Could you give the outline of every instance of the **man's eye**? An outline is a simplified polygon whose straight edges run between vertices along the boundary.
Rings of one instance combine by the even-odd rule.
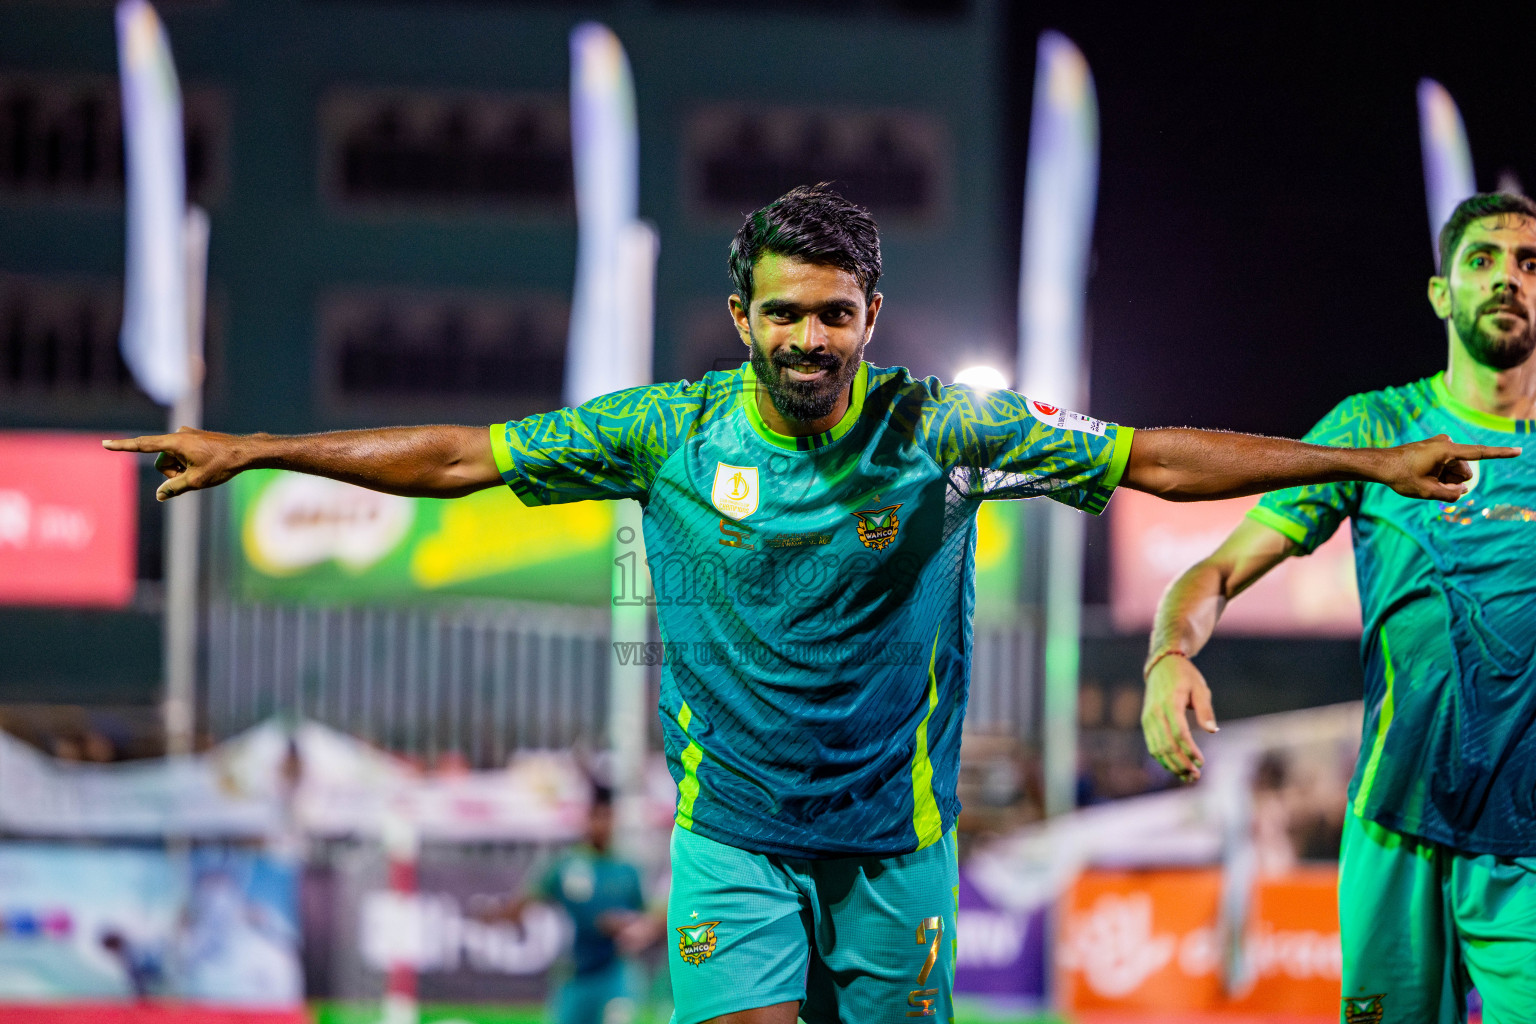
[[[1487,265],[1489,261],[1483,256],[1475,256],[1469,261],[1470,265],[1476,268],[1480,268]]]
[[[1528,259],[1521,262],[1521,269],[1527,273],[1536,273],[1536,259]]]

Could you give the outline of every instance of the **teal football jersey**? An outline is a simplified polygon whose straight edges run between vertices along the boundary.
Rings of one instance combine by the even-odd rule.
[[[1355,812],[1371,821],[1465,851],[1516,856],[1536,855],[1536,513],[1536,457],[1536,451],[1514,459],[1477,463],[1472,489],[1451,506],[1401,497],[1385,485],[1349,482],[1295,488],[1266,495],[1249,515],[1287,535],[1309,554],[1350,517],[1363,616],[1362,654],[1366,707],[1361,754],[1349,793]],[[1520,446],[1535,422],[1487,415],[1454,399],[1439,375],[1407,385],[1353,396],[1334,409],[1306,437],[1317,443],[1348,446],[1389,446],[1446,434],[1461,442]]]
[[[572,954],[574,973],[581,975],[605,969],[619,956],[615,941],[599,924],[603,915],[616,911],[641,912],[644,908],[639,871],[634,865],[582,845],[562,855],[537,876],[529,892],[538,898],[559,905],[570,916],[574,933]]]
[[[1103,510],[1126,465],[1133,432],[1003,391],[979,391],[863,364],[846,415],[830,432],[806,438],[778,435],[761,419],[752,367],[602,396],[584,405],[491,428],[501,475],[525,504],[626,497],[642,501],[645,540],[665,658],[660,703],[668,762],[678,787],[677,823],[710,839],[758,852],[800,857],[901,854],[938,842],[959,812],[955,791],[970,658],[976,511],[983,499],[1048,496],[1093,513]]]

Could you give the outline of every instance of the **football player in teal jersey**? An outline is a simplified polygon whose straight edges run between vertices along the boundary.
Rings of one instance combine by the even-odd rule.
[[[323,475],[398,494],[455,496],[504,482],[528,505],[614,497],[640,500],[665,659],[660,705],[666,753],[678,790],[667,935],[677,1024],[808,1024],[950,1016],[957,890],[955,790],[970,657],[976,512],[984,499],[1046,496],[1098,514],[1121,483],[1177,501],[1231,497],[1302,484],[1355,479],[1380,483],[1410,498],[1461,500],[1473,459],[1514,456],[1516,448],[1459,445],[1440,437],[1392,448],[1351,449],[1186,428],[1133,431],[1008,391],[955,387],[863,361],[881,307],[879,234],[869,213],[820,185],[797,189],[749,216],[730,246],[731,314],[750,358],[738,369],[601,396],[581,406],[485,428],[433,426],[285,437],[224,435],[195,431],[107,443],[111,449],[161,452],[162,498],[219,483],[248,467],[275,467]]]
[[[569,969],[549,1000],[553,1024],[627,1024],[635,1019],[640,985],[628,956],[653,943],[661,925],[647,914],[639,869],[612,851],[613,822],[612,789],[594,784],[582,844],[566,851],[533,873],[521,896],[477,911],[480,920],[507,920],[521,925],[525,911],[533,902],[560,906],[572,923],[573,941]]]
[[[1342,1021],[1462,1022],[1469,980],[1482,997],[1486,1024],[1536,1020],[1536,551],[1536,455],[1477,466],[1466,494],[1451,502],[1414,502],[1370,482],[1334,481],[1267,494],[1213,555],[1190,569],[1169,588],[1158,611],[1147,667],[1143,725],[1149,749],[1167,768],[1186,779],[1198,778],[1203,761],[1184,716],[1188,708],[1207,732],[1216,728],[1210,690],[1191,660],[1209,639],[1224,604],[1288,557],[1309,554],[1350,518],[1362,604],[1365,711],[1361,754],[1351,783],[1339,882],[1343,962]],[[1449,335],[1449,366],[1429,379],[1347,398],[1318,423],[1306,439],[1328,445],[1388,446],[1449,432],[1490,445],[1519,444],[1536,426],[1536,206],[1522,195],[1478,194],[1460,204],[1439,235],[1441,273],[1429,280],[1429,300]]]

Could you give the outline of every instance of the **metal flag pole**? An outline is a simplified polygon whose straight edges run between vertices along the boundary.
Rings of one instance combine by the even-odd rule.
[[[1087,395],[1083,334],[1084,302],[1098,171],[1098,117],[1093,79],[1085,58],[1069,38],[1048,30],[1039,39],[1029,135],[1020,288],[1019,390],[1033,399],[1080,409]],[[1080,511],[1049,501],[1043,515],[1045,532],[1043,755],[1046,814],[1061,814],[1076,807],[1077,713],[1083,559],[1085,527]]]
[[[167,752],[172,757],[189,755],[194,748],[198,596],[199,538],[203,496],[194,490],[180,496],[166,508],[165,609],[163,620],[165,700],[164,710]],[[194,205],[186,211],[183,233],[186,283],[186,329],[189,384],[172,405],[168,427],[171,432],[182,426],[201,428],[207,255],[209,239],[209,221],[206,212]]]
[[[201,423],[202,332],[208,226],[206,214],[187,208],[182,99],[167,32],[148,0],[119,0],[115,14],[122,99],[126,182],[126,257],[121,352],[137,383],[155,402],[170,408],[170,429]],[[168,754],[185,754],[191,750],[193,730],[193,676],[196,651],[198,498],[187,494],[167,508],[164,637],[164,723]]]
[[[633,78],[622,44],[609,27],[591,22],[578,25],[570,36],[572,137],[578,221],[578,259],[566,369],[565,402],[574,406],[599,395],[648,383],[652,380],[653,299],[657,241],[655,231],[638,219],[638,133]],[[610,659],[607,744],[612,758],[612,784],[617,794],[617,845],[632,855],[641,832],[646,738],[647,669],[642,658],[628,663]],[[616,644],[649,640],[651,601],[638,503],[627,499],[616,504],[610,639]]]

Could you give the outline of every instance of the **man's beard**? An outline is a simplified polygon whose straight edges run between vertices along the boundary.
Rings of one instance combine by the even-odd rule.
[[[1522,315],[1526,315],[1524,330],[1514,334],[1492,335],[1481,327],[1481,316],[1493,310],[1507,308],[1508,304],[1498,299],[1491,299],[1486,302],[1467,308],[1453,306],[1452,319],[1456,332],[1475,361],[1494,370],[1507,370],[1522,365],[1536,349],[1536,322],[1529,318],[1526,310],[1522,309]]]
[[[831,414],[841,396],[848,393],[862,361],[863,345],[846,360],[840,360],[829,352],[797,353],[790,349],[781,349],[770,358],[753,335],[750,349],[752,366],[757,379],[767,390],[771,400],[779,413],[787,419],[800,422],[814,422]],[[783,372],[785,366],[811,366],[827,368],[828,374],[820,380],[798,381],[788,379]]]

